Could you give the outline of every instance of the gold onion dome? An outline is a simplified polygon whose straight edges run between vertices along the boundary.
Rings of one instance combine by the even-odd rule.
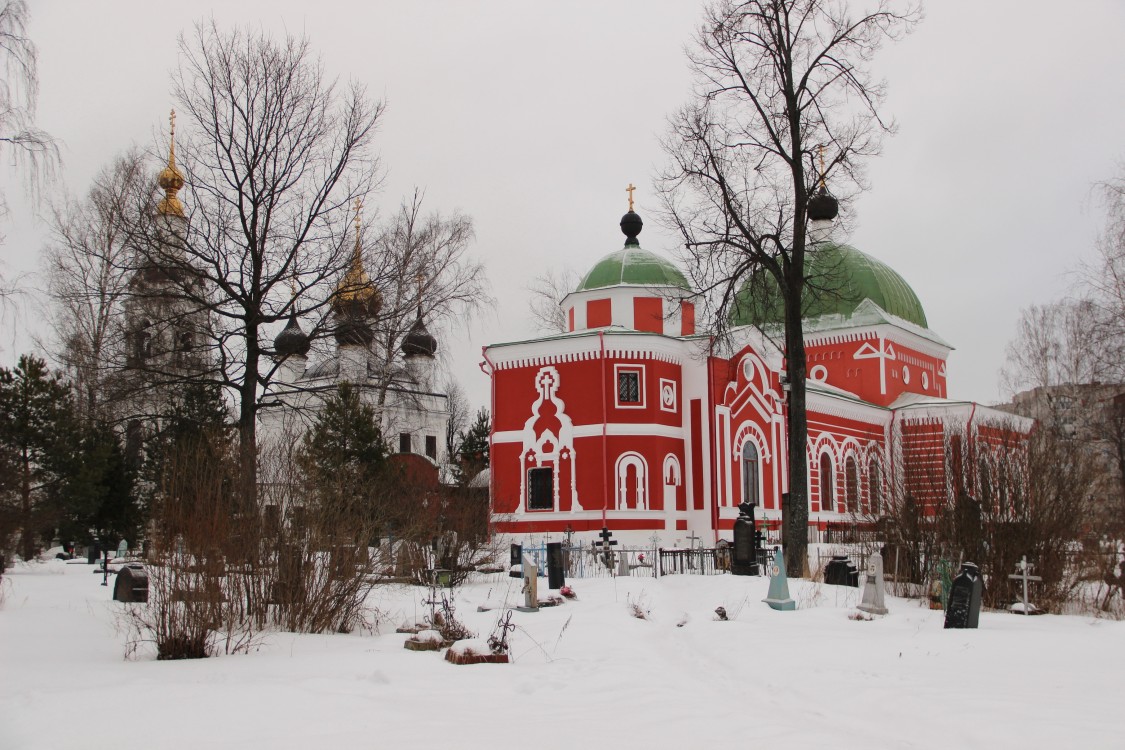
[[[177,192],[185,185],[185,179],[183,174],[176,165],[175,156],[175,113],[173,109],[170,116],[170,147],[168,164],[158,175],[158,186],[165,191],[165,197],[158,203],[157,208],[160,214],[170,216],[185,217],[184,204],[177,198]]]
[[[360,241],[360,229],[361,219],[360,212],[361,204],[357,199],[356,206],[356,235],[355,244],[349,269],[338,285],[332,304],[333,310],[338,314],[353,317],[372,317],[377,315],[381,308],[382,301],[380,292],[371,281],[363,266]]]

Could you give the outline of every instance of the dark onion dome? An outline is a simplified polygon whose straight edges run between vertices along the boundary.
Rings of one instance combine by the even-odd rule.
[[[405,356],[426,356],[433,357],[437,350],[437,340],[427,331],[420,314],[406,336],[401,346],[401,350]]]
[[[334,338],[339,346],[353,345],[358,346],[370,346],[374,339],[373,329],[367,319],[362,316],[341,315],[333,331]]]
[[[625,246],[639,246],[638,236],[642,230],[643,226],[643,222],[640,216],[630,209],[622,218],[620,222],[620,229],[626,236]]]
[[[275,337],[273,344],[277,355],[281,357],[298,356],[306,356],[310,348],[310,339],[302,330],[297,320],[296,314],[291,314],[288,322],[284,329]]]
[[[818,191],[809,199],[807,209],[807,215],[809,220],[833,220],[837,217],[839,209],[838,200],[829,193],[822,184]]]
[[[809,282],[804,291],[802,303],[803,319],[807,321],[831,314],[849,318],[863,302],[868,299],[885,312],[924,328],[929,329],[925,312],[915,292],[897,272],[882,262],[850,246],[829,242],[814,245],[806,256],[805,274]],[[752,274],[737,294],[729,316],[732,325],[761,325],[781,324],[784,320],[784,307],[776,282],[770,274],[761,269]]]

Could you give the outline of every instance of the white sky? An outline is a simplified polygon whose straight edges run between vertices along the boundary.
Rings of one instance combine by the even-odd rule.
[[[384,216],[416,185],[427,188],[427,207],[472,215],[478,239],[472,253],[484,262],[499,304],[465,330],[440,332],[441,345],[474,406],[488,404],[488,382],[477,368],[481,345],[531,336],[525,288],[538,273],[567,265],[581,272],[623,243],[617,223],[626,206],[625,185],[637,184],[638,211],[648,220],[641,239],[645,249],[669,255],[678,239],[656,225],[652,178],[664,159],[657,143],[667,117],[688,95],[689,79],[683,52],[701,15],[701,5],[691,0],[628,2],[379,2],[99,3],[32,0],[31,34],[41,53],[39,125],[64,142],[64,186],[83,194],[96,171],[133,143],[149,146],[167,123],[170,72],[177,64],[176,36],[196,20],[213,16],[223,25],[252,22],[272,32],[306,32],[332,74],[361,81],[389,105],[377,143],[390,175],[375,205]],[[1125,8],[1119,0],[1031,1],[930,0],[926,19],[910,37],[881,51],[872,66],[891,86],[887,109],[901,128],[869,166],[870,190],[854,204],[852,244],[897,269],[920,297],[933,330],[957,347],[950,359],[950,395],[990,402],[1000,399],[996,376],[1021,307],[1067,295],[1079,261],[1090,257],[1100,218],[1091,188],[1125,163]],[[35,268],[45,232],[10,174],[2,179],[11,212],[0,228],[6,276]],[[27,347],[40,315],[3,319],[0,358],[5,364]]]

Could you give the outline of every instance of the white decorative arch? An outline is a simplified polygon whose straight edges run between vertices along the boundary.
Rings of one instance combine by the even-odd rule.
[[[682,484],[682,472],[680,462],[676,455],[669,453],[664,457],[662,472],[663,496],[663,508],[665,512],[676,510],[677,490]]]
[[[615,464],[615,507],[619,510],[629,510],[628,506],[629,492],[630,488],[626,486],[629,467],[636,468],[636,481],[634,489],[635,510],[648,510],[648,501],[646,490],[648,474],[647,463],[644,457],[639,453],[630,451],[620,455]]]
[[[753,440],[759,452],[759,456],[763,462],[769,462],[771,458],[770,448],[764,432],[759,425],[751,421],[747,421],[740,424],[734,436],[732,456],[737,460],[741,459],[743,448],[746,440]]]

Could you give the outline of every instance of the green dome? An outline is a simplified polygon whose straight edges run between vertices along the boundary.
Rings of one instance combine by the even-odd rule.
[[[869,299],[883,311],[928,329],[926,315],[916,294],[900,275],[884,263],[850,246],[826,242],[813,248],[806,257],[806,277],[808,281],[803,297],[803,317],[808,320],[834,314],[850,317],[865,299]],[[783,322],[783,307],[774,278],[763,270],[758,270],[743,286],[736,297],[730,317],[732,325],[752,325],[779,324]]]
[[[670,286],[682,288],[690,291],[690,286],[682,273],[674,264],[636,246],[627,246],[623,249],[603,257],[587,274],[577,288],[578,292],[620,285],[653,286]]]

